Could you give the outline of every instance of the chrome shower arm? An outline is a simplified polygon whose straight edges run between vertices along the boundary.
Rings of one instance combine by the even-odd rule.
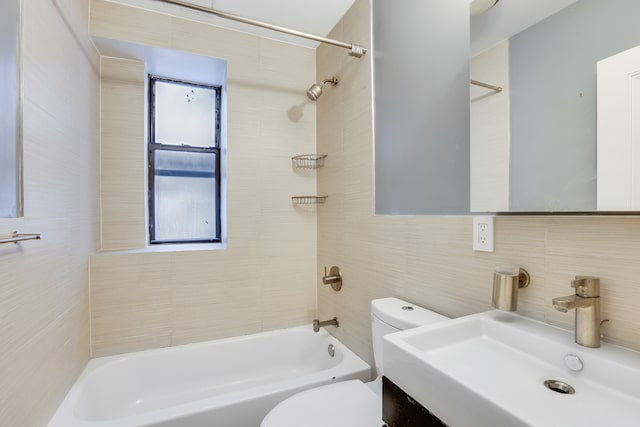
[[[324,84],[329,83],[333,86],[335,86],[338,84],[338,80],[337,77],[331,77],[333,78],[325,79],[321,82]]]

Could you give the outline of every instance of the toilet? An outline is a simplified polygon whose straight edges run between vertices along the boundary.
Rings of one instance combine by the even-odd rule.
[[[295,394],[274,407],[262,421],[261,427],[327,427],[366,427],[379,426],[381,422],[382,407],[382,338],[386,334],[446,320],[446,317],[396,298],[384,298],[371,301],[371,318],[373,349],[377,375],[375,380],[367,383],[357,380],[345,381],[319,387]]]

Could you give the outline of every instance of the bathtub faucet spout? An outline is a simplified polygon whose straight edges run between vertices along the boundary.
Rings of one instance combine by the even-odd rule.
[[[319,332],[321,326],[322,327],[328,326],[332,325],[336,327],[339,327],[339,323],[336,316],[334,318],[329,320],[323,321],[319,321],[318,319],[314,319],[313,322],[313,328],[314,332]]]

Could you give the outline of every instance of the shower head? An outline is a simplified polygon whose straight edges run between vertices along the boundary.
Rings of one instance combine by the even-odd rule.
[[[475,16],[483,13],[487,11],[491,8],[495,6],[500,0],[472,0],[470,3],[470,12],[471,16]]]
[[[338,85],[338,79],[335,77],[331,77],[333,78],[323,80],[322,82],[313,84],[306,92],[307,95],[310,100],[315,101],[322,95],[322,91],[325,84],[329,83],[333,86]]]

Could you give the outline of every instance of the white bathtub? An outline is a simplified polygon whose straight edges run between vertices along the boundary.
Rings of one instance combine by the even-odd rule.
[[[134,427],[145,426],[170,427],[257,427],[270,409],[284,399],[299,391],[336,381],[353,379],[370,380],[371,373],[370,366],[324,330],[314,334],[311,325],[207,342],[100,358],[91,360],[66,397],[50,422],[48,427]],[[327,350],[330,343],[335,347],[335,356],[331,357]]]

